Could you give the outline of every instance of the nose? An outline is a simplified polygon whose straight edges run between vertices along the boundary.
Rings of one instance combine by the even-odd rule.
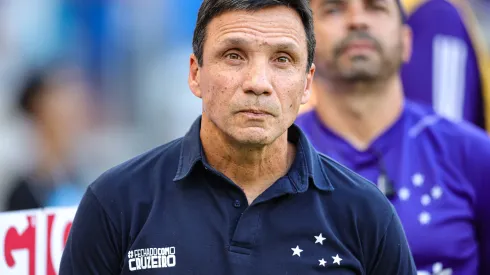
[[[347,19],[349,30],[354,31],[366,31],[368,28],[366,9],[364,1],[349,1],[347,13]]]
[[[243,91],[246,93],[252,93],[256,95],[270,95],[273,90],[271,82],[271,72],[269,66],[269,62],[264,60],[257,60],[250,63],[249,67],[247,72],[246,79],[243,83]]]

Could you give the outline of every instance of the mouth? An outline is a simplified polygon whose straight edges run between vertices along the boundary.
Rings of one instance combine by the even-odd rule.
[[[359,41],[357,42],[352,42],[346,45],[344,48],[343,52],[355,52],[372,51],[376,50],[376,49],[372,43],[365,41]]]
[[[240,110],[238,113],[246,115],[252,117],[259,117],[272,116],[272,114],[266,111],[255,109],[247,109],[243,110]]]

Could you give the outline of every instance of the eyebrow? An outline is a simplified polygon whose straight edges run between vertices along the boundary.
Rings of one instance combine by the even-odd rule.
[[[246,46],[252,42],[250,40],[239,37],[229,37],[219,42],[220,45],[224,45],[234,47],[242,47]],[[290,51],[299,50],[299,46],[295,43],[291,42],[287,42],[281,41],[282,42],[274,43],[269,43],[270,46],[282,51]]]
[[[243,46],[249,44],[249,41],[243,38],[237,37],[228,37],[230,38],[225,38],[225,39],[220,41],[219,44],[221,44],[231,46]]]
[[[321,5],[322,6],[324,6],[328,4],[338,4],[343,2],[347,2],[344,0],[322,0]]]

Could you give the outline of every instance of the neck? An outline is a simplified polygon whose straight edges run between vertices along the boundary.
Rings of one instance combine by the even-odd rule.
[[[217,127],[213,122],[208,119],[205,113],[203,113],[201,124],[200,136],[204,152],[208,163],[214,168],[222,173],[244,190],[250,203],[259,195],[274,183],[278,179],[287,173],[295,157],[295,147],[287,142],[287,131],[281,136],[275,140],[272,144],[259,146],[255,145],[244,145],[234,141],[220,130]]]
[[[401,83],[398,77],[393,77],[387,81],[368,83],[335,83],[324,81],[321,79],[317,80],[316,86],[319,90],[317,93],[318,100],[317,101],[316,110],[322,122],[331,129],[349,142],[353,146],[359,150],[364,150],[368,148],[371,143],[397,120],[401,113],[403,108],[403,93]]]

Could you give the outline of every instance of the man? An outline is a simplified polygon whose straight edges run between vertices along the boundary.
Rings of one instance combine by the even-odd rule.
[[[404,64],[401,73],[405,96],[409,99],[433,107],[438,114],[455,121],[465,120],[490,132],[490,57],[484,43],[483,38],[468,2],[464,0],[401,0],[407,16],[406,23],[411,27],[413,35],[413,48],[410,61]],[[311,110],[316,102],[317,87],[314,82],[312,95],[308,103],[299,108],[301,113]]]
[[[109,171],[90,186],[78,209],[62,260],[60,274],[241,274],[415,274],[415,269],[401,225],[390,203],[375,186],[314,150],[300,130],[294,124],[300,104],[307,102],[315,69],[312,63],[315,45],[311,10],[307,0],[269,0],[255,1],[204,0],[199,11],[190,61],[189,85],[194,95],[202,99],[203,111],[186,136],[147,153]]]
[[[450,119],[457,121],[465,120],[490,131],[490,58],[474,15],[467,0],[404,0],[403,4],[407,13],[407,24],[411,26],[414,35],[413,42],[413,53],[410,61],[402,68],[402,81],[404,85],[404,91],[407,98],[433,107],[437,113]]]
[[[42,72],[36,72],[29,75],[21,86],[18,101],[19,110],[29,120],[32,131],[29,140],[35,150],[30,150],[29,167],[12,182],[7,197],[5,210],[9,211],[40,208],[44,207],[71,206],[78,205],[87,185],[82,184],[83,172],[76,164],[74,153],[81,142],[81,138],[88,132],[90,120],[90,100],[85,82],[77,67],[62,65],[60,66],[47,66]]]
[[[490,211],[490,194],[486,175],[490,169],[490,140],[484,132],[467,124],[456,124],[440,117],[429,109],[404,99],[399,71],[402,62],[410,58],[411,34],[410,29],[403,21],[395,0],[313,0],[315,30],[318,44],[315,57],[317,86],[322,88],[317,94],[317,104],[315,109],[300,116],[296,121],[317,149],[376,183],[391,200],[398,212],[405,230],[415,262],[421,274],[490,274]]]

